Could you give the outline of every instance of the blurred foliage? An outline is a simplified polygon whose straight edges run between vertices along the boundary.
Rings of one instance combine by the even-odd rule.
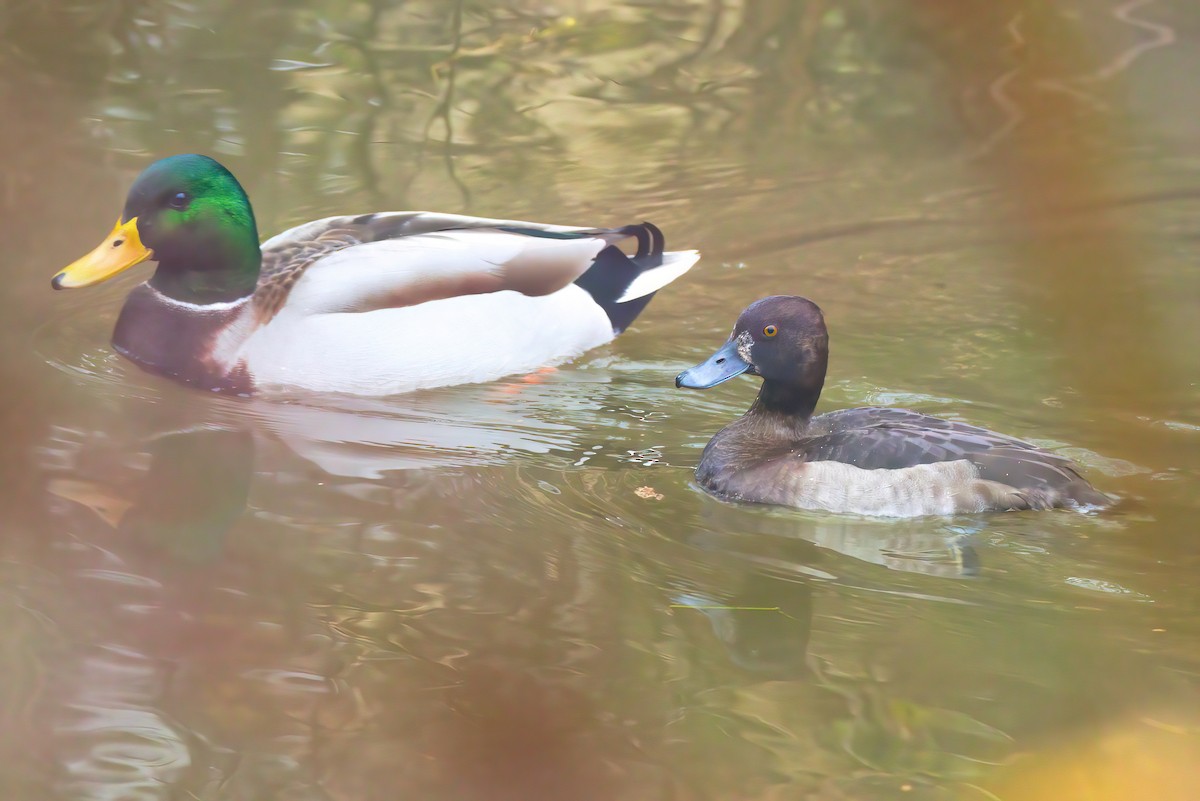
[[[369,198],[404,201],[418,180],[429,158],[441,159],[453,178],[469,171],[473,188],[508,182],[545,188],[561,164],[617,162],[621,147],[652,148],[662,153],[769,150],[771,141],[795,147],[798,135],[835,148],[868,138],[884,148],[985,146],[1012,116],[1004,94],[1016,70],[1061,57],[1056,51],[1073,36],[1064,10],[1024,0],[953,2],[942,0],[762,0],[734,4],[697,0],[619,4],[589,0],[553,5],[523,0],[500,4],[474,1],[316,0],[248,4],[234,0],[143,2],[136,0],[60,0],[9,4],[0,9],[0,37],[4,52],[95,97],[99,130],[116,149],[147,156],[186,149],[207,150],[235,160],[251,177],[283,169],[308,176],[300,191],[365,191]],[[1097,103],[1078,102],[1072,111],[1094,114]],[[622,113],[621,125],[604,125],[605,113]]]
[[[1122,720],[1051,745],[1040,753],[1024,755],[988,785],[997,798],[1031,801],[1110,801],[1135,798],[1152,798],[1158,801],[1190,801],[1200,796],[1200,771],[1197,766],[1200,755],[1200,734],[1193,713],[1174,710],[1133,720]]]

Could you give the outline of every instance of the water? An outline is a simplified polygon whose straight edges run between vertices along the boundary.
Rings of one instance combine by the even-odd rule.
[[[166,3],[131,11],[119,2],[33,4],[0,13],[1,200],[6,284],[0,307],[5,532],[0,558],[0,785],[5,799],[920,799],[1196,798],[1200,726],[1196,513],[1200,478],[1197,102],[1200,17],[1188,2],[1081,2],[1055,13],[1009,1],[974,10],[884,3],[522,3]],[[265,235],[322,214],[411,207],[592,225],[653,219],[673,246],[701,248],[701,266],[660,296],[621,339],[549,374],[388,399],[298,396],[275,402],[212,398],[146,375],[111,353],[106,339],[134,275],[88,291],[50,293],[49,277],[108,231],[132,176],[154,157],[188,150],[216,154],[246,183]],[[765,293],[803,293],[823,305],[832,331],[832,365],[822,409],[873,403],[905,406],[997,429],[1067,452],[1122,503],[1113,511],[886,521],[723,505],[697,491],[690,473],[708,436],[751,401],[749,378],[700,394],[675,391],[672,376],[719,345],[742,306]]]

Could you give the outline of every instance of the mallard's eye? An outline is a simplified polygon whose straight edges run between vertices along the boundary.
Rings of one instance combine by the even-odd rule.
[[[169,202],[169,204],[173,209],[182,210],[186,209],[190,201],[190,198],[186,192],[179,192],[173,196]]]
[[[763,333],[767,338],[776,336],[778,331],[777,326],[773,325],[768,325],[763,329]]]

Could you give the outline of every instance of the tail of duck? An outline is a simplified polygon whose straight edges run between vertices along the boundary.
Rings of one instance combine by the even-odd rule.
[[[664,239],[660,230],[652,223],[644,222],[610,231],[619,238],[637,238],[638,251],[631,257],[614,245],[604,248],[596,258],[593,264],[575,283],[588,292],[609,317],[616,335],[624,331],[645,307],[657,291],[687,272],[701,257],[696,250],[664,252]]]

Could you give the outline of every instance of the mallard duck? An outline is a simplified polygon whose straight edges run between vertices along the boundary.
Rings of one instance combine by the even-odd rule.
[[[752,304],[740,314],[729,340],[706,361],[677,375],[676,387],[706,389],[744,373],[763,378],[757,399],[744,415],[718,432],[705,447],[696,472],[697,482],[708,492],[725,499],[867,515],[902,517],[990,511],[1106,506],[1111,500],[1088,483],[1072,461],[1026,442],[985,429],[898,408],[855,408],[812,416],[825,380],[828,358],[828,334],[821,309],[806,297],[770,296]]]
[[[389,212],[324,218],[285,231],[260,244],[251,204],[238,180],[219,162],[201,155],[178,155],[151,164],[134,182],[115,228],[98,247],[54,276],[54,289],[94,285],[148,259],[158,262],[153,276],[130,291],[111,338],[115,349],[144,369],[205,389],[243,394],[288,388],[379,396],[460,383],[483,382],[560,363],[613,339],[632,322],[657,291],[687,271],[700,258],[695,251],[665,252],[661,231],[649,222],[615,228],[584,228],[423,212]],[[617,244],[636,241],[636,253],[628,257]]]

